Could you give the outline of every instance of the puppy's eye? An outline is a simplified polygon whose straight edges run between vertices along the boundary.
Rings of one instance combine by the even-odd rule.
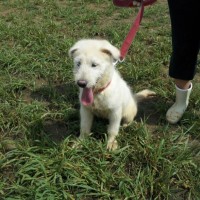
[[[80,67],[81,66],[81,62],[79,61],[77,61],[76,64],[77,67]]]
[[[98,65],[99,64],[93,63],[92,62],[92,67],[97,67]]]

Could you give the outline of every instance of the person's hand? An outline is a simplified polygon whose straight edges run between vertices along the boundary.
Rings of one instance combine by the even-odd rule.
[[[141,0],[133,0],[133,6],[137,6],[136,7],[138,6],[138,8],[141,4]]]

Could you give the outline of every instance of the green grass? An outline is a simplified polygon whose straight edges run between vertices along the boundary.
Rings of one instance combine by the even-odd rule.
[[[120,148],[113,152],[107,152],[106,147],[106,120],[96,119],[93,128],[93,136],[82,143],[82,148],[74,149],[72,145],[79,133],[79,113],[78,88],[74,83],[72,71],[72,63],[68,56],[68,50],[79,38],[88,38],[101,37],[107,39],[119,49],[137,12],[137,9],[118,8],[113,6],[111,1],[85,0],[86,1],[40,0],[35,1],[31,0],[9,1],[0,1],[0,145],[0,199],[4,200],[52,200],[75,199],[87,200],[91,199],[127,199],[171,199],[200,199],[200,111],[200,104],[199,99],[200,87],[199,64],[197,70],[190,104],[179,125],[169,125],[165,119],[165,113],[174,100],[174,89],[172,81],[168,76],[168,67],[171,50],[170,22],[166,1],[161,1],[146,9],[140,29],[130,49],[125,62],[117,66],[123,77],[135,92],[145,88],[149,88],[157,92],[157,97],[139,105],[139,112],[134,123],[125,128],[121,128],[118,140]]]

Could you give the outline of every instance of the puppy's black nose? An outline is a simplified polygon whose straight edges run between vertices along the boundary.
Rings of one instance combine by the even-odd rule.
[[[78,80],[80,81],[77,81],[78,86],[82,88],[85,88],[87,84],[87,81],[83,80]]]

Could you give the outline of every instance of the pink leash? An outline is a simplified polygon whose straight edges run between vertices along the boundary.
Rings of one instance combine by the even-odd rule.
[[[120,51],[121,55],[120,57],[120,61],[123,61],[132,43],[133,39],[134,39],[137,32],[143,16],[144,11],[144,7],[152,4],[157,1],[155,0],[142,0],[137,2],[141,3],[139,12],[138,13],[133,24],[132,24],[131,28],[124,41],[121,47]],[[124,7],[134,7],[133,2],[133,0],[113,0],[113,4],[117,6]]]

